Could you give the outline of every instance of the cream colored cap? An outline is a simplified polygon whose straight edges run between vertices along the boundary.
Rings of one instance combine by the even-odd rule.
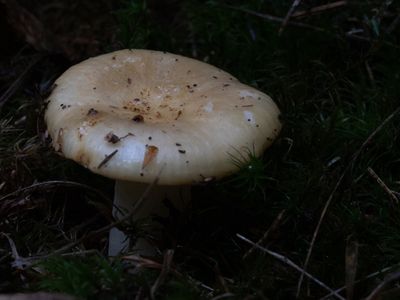
[[[256,155],[260,155],[272,142],[280,131],[279,110],[269,96],[251,87],[241,83],[231,75],[213,66],[197,60],[168,53],[146,50],[122,50],[88,59],[70,68],[56,80],[54,90],[49,97],[45,118],[54,149],[66,157],[74,160],[94,172],[115,179],[142,182],[152,182],[160,173],[159,184],[171,185],[186,184],[202,181],[207,178],[220,178],[233,173],[237,170],[229,154],[236,155],[254,150]]]

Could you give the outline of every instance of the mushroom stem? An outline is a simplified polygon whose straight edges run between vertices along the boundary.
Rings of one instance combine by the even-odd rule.
[[[150,217],[155,215],[164,217],[168,215],[168,208],[163,204],[163,200],[167,199],[179,210],[184,210],[190,201],[190,186],[154,186],[149,192],[136,209],[135,207],[138,201],[148,188],[148,184],[142,183],[123,181],[118,180],[115,184],[113,216],[117,219],[119,219],[128,213],[132,213],[134,207],[136,211],[132,215],[132,220],[135,222],[145,218]],[[131,247],[131,242],[125,233],[114,227],[110,230],[109,241],[109,256],[115,256],[132,249],[137,254],[147,256],[151,256],[156,254],[156,248],[148,241],[142,237],[137,239],[135,244]]]

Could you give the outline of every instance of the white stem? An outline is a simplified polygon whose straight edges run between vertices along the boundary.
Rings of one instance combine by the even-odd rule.
[[[168,215],[168,208],[163,204],[163,200],[167,198],[177,209],[184,210],[190,202],[190,186],[154,186],[150,191],[147,196],[132,215],[133,222],[154,215],[156,215],[164,217]],[[131,212],[137,202],[144,193],[149,184],[124,181],[116,181],[115,188],[113,214],[116,219],[120,218],[126,213]],[[124,233],[116,228],[111,228],[109,238],[109,256],[115,256],[128,250],[133,250],[137,254],[148,256],[154,255],[156,250],[148,241],[143,238],[138,239],[133,247],[130,247],[130,241]]]

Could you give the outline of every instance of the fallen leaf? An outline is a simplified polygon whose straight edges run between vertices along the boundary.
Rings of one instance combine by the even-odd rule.
[[[142,168],[143,169],[155,158],[158,152],[158,147],[151,145],[147,145],[146,148],[146,150],[143,161]]]

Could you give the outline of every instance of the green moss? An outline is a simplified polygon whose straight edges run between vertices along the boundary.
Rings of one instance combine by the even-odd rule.
[[[123,296],[129,288],[129,286],[133,287],[133,283],[128,281],[123,271],[123,267],[120,261],[108,262],[105,258],[97,256],[91,256],[84,258],[69,258],[53,257],[37,264],[43,270],[44,274],[37,286],[41,290],[64,293],[75,296],[81,299],[93,299],[95,294],[104,299],[109,297],[110,299],[115,298],[115,294]]]

